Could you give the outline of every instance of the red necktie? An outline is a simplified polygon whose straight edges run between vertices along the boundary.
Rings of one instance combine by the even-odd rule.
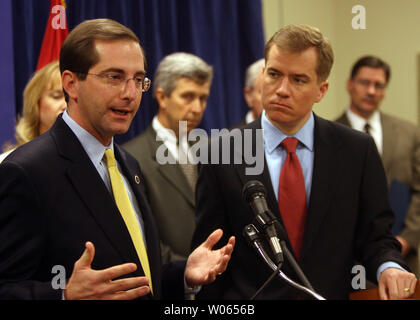
[[[306,196],[304,180],[302,169],[298,158],[296,154],[296,148],[299,141],[295,138],[287,138],[281,143],[287,153],[287,157],[283,165],[280,176],[278,196],[279,209],[287,232],[297,259],[299,260],[302,243],[306,217]]]

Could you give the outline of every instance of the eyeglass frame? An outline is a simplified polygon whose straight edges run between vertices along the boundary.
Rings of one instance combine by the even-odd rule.
[[[387,83],[375,82],[369,81],[371,80],[363,79],[357,79],[356,82],[358,84],[365,88],[369,88],[370,85],[373,84],[375,88],[375,90],[382,91],[386,89]]]
[[[111,74],[103,74],[85,73],[77,72],[78,74],[87,75],[92,75],[110,81],[115,81],[120,82],[117,84],[107,83],[108,85],[115,86],[121,86],[124,82],[126,85],[129,80],[133,80],[134,83],[136,87],[136,89],[140,89],[137,86],[136,77],[138,77],[139,76],[135,76],[131,78],[127,78],[123,79],[122,76],[119,80],[111,78]],[[142,92],[146,92],[150,89],[151,85],[151,81],[148,77],[144,77],[142,80],[141,84]],[[146,88],[145,90],[145,86],[147,86]]]

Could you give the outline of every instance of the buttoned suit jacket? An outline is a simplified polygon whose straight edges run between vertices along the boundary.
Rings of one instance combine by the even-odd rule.
[[[175,260],[189,256],[192,236],[195,228],[195,199],[194,192],[188,182],[179,164],[160,164],[156,157],[159,147],[164,149],[168,152],[162,141],[156,141],[156,132],[150,125],[144,133],[123,145],[138,161],[142,169],[146,194],[157,223],[163,246],[164,260]],[[169,248],[169,252],[164,251]]]
[[[391,186],[392,181],[396,180],[408,186],[411,192],[410,204],[406,215],[404,228],[400,234],[410,245],[414,250],[408,255],[406,259],[411,269],[418,275],[420,274],[418,267],[418,249],[420,242],[420,128],[412,123],[389,115],[382,112],[380,114],[383,136],[383,151],[381,156],[388,182],[388,186]],[[345,112],[336,121],[350,127],[351,125]]]
[[[386,180],[381,161],[372,138],[342,125],[315,116],[314,141],[314,162],[311,192],[299,265],[316,291],[327,299],[347,299],[351,290],[352,268],[356,260],[363,262],[368,279],[375,280],[378,268],[384,261],[394,261],[405,266],[399,252],[400,246],[391,233],[393,215],[388,202]],[[242,197],[242,188],[249,180],[258,180],[266,186],[268,207],[283,225],[272,185],[264,154],[259,160],[265,163],[262,175],[246,175],[245,168],[254,166],[243,159],[241,164],[206,164],[201,166],[197,187],[197,225],[193,240],[193,247],[197,246],[209,231],[218,228],[223,228],[225,240],[232,235],[236,236],[236,245],[226,272],[212,284],[203,288],[198,297],[202,299],[215,298],[240,299],[249,299],[271,275],[272,271],[248,244],[242,233],[245,226],[254,222],[254,214],[247,202]],[[307,297],[284,283],[276,276],[257,297],[257,299],[294,299],[299,295],[302,299]],[[254,137],[253,145],[265,143],[261,140],[255,140],[256,129],[261,129],[261,117],[240,130],[252,130]],[[300,282],[287,260],[282,267],[283,272],[291,278]],[[280,235],[290,249],[291,245],[287,235]],[[231,153],[238,152],[237,147],[231,147]],[[220,143],[216,138],[211,143]]]
[[[111,195],[90,159],[77,138],[60,116],[50,131],[17,149],[0,166],[0,299],[61,299],[62,291],[53,288],[54,266],[63,266],[68,280],[72,272],[74,264],[83,253],[86,241],[91,241],[95,247],[95,254],[92,265],[92,269],[102,269],[128,262],[133,262],[138,266],[138,270],[127,276],[145,276],[128,231]],[[139,205],[144,222],[148,256],[151,272],[154,295],[147,295],[143,299],[160,298],[170,295],[183,298],[183,269],[185,264],[162,266],[161,261],[158,232],[152,215],[141,185],[136,183],[136,176],[142,177],[137,161],[115,143],[115,156],[128,180]]]

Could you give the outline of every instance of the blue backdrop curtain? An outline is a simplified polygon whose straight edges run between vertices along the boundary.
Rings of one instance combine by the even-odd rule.
[[[214,67],[214,78],[207,107],[201,127],[208,131],[212,128],[223,128],[228,127],[240,121],[247,111],[243,95],[244,73],[247,66],[263,56],[264,38],[261,2],[257,0],[117,0],[66,0],[68,25],[70,30],[83,20],[97,18],[111,18],[127,26],[138,35],[145,50],[148,67],[147,72],[153,83],[153,75],[158,63],[165,55],[178,51],[190,52],[199,56]],[[13,18],[14,60],[16,113],[20,112],[22,103],[22,94],[24,86],[35,69],[48,17],[49,0],[14,0],[12,4]],[[124,135],[116,137],[116,141],[122,143],[141,133],[150,123],[158,108],[150,91],[143,96],[140,109],[129,131]]]
[[[0,68],[1,72],[0,79],[0,152],[1,150],[1,146],[7,141],[11,141],[14,134],[15,116],[15,100],[14,77],[13,60],[14,62],[13,49],[13,42],[11,6],[11,0],[6,0],[4,1],[0,1],[0,41],[2,44],[2,50],[0,50]]]

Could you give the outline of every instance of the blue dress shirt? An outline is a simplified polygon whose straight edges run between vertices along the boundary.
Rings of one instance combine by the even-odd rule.
[[[287,154],[284,148],[280,144],[287,136],[271,123],[267,118],[264,109],[261,119],[261,124],[264,134],[264,150],[267,164],[274,192],[277,200],[278,200],[278,196],[279,180],[282,167],[286,159]],[[310,117],[300,130],[292,137],[298,138],[299,142],[296,150],[296,154],[300,162],[302,168],[305,184],[307,206],[309,209],[309,202],[311,189],[314,158],[314,117],[312,112]],[[399,264],[392,262],[386,262],[381,264],[377,272],[377,280],[379,280],[380,275],[385,269],[393,267],[404,270]]]
[[[89,157],[113,198],[112,188],[108,171],[104,158],[105,149],[111,148],[114,152],[113,138],[109,146],[105,147],[93,136],[72,119],[68,114],[66,109],[63,114],[62,118],[70,128],[76,136]],[[116,161],[118,169],[121,174],[125,188],[128,194],[130,201],[135,212],[135,214],[146,248],[146,239],[144,235],[144,224],[136,197],[134,195],[130,185],[127,179],[123,174],[118,161]]]

